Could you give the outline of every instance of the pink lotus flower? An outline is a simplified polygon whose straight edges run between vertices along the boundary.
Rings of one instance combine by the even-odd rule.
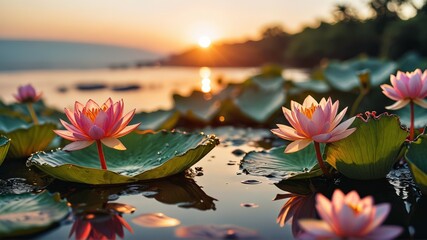
[[[338,124],[342,119],[347,111],[347,107],[337,115],[339,105],[339,101],[332,103],[331,97],[326,100],[322,98],[319,104],[311,95],[307,96],[302,105],[294,101],[291,101],[291,110],[284,107],[282,108],[285,116],[291,125],[292,127],[280,124],[276,125],[280,128],[271,130],[273,133],[282,138],[293,142],[286,147],[285,153],[290,153],[298,151],[306,147],[313,141],[320,143],[325,143],[337,141],[348,136],[356,130],[355,128],[347,129],[355,119],[355,117],[349,119],[339,125]]]
[[[32,85],[30,84],[22,86],[21,85],[18,89],[18,94],[14,94],[15,99],[19,102],[22,103],[33,103],[38,101],[41,99],[42,93],[36,93],[36,91]]]
[[[38,119],[33,107],[32,104],[40,100],[42,95],[42,93],[36,93],[36,91],[32,85],[28,84],[29,85],[20,86],[18,89],[18,94],[14,94],[15,99],[20,103],[24,103],[27,105],[28,111],[35,125],[39,124],[38,123]]]
[[[382,84],[381,87],[385,95],[391,99],[397,102],[385,108],[387,109],[392,110],[397,110],[402,108],[408,104],[410,104],[410,138],[409,136],[410,141],[414,141],[414,103],[424,108],[427,108],[427,102],[423,100],[427,95],[427,70],[425,70],[423,74],[420,69],[415,70],[417,71],[404,73],[400,71],[398,71],[396,76],[392,75],[390,76],[391,86],[387,84]]]
[[[64,138],[74,142],[65,146],[62,150],[71,151],[82,149],[89,146],[95,142],[97,143],[98,150],[100,157],[101,164],[103,169],[106,169],[105,160],[103,155],[101,143],[111,148],[118,150],[126,150],[125,146],[117,138],[124,136],[137,128],[139,124],[127,126],[135,114],[135,109],[123,116],[123,111],[124,105],[123,100],[114,103],[110,97],[101,107],[91,99],[84,105],[76,101],[74,112],[68,109],[65,109],[65,113],[71,124],[70,124],[62,120],[60,120],[62,124],[67,130],[55,130],[55,133]]]
[[[381,87],[385,95],[391,99],[397,101],[393,105],[387,106],[386,109],[395,110],[402,108],[408,104],[408,103],[413,102],[419,105],[424,108],[427,108],[427,103],[423,100],[427,95],[427,70],[425,70],[423,74],[420,69],[415,70],[417,71],[404,73],[400,71],[398,71],[396,76],[392,75],[390,76],[391,86],[387,84],[382,84]]]
[[[306,219],[299,220],[300,225],[306,232],[299,237],[302,239],[387,239],[392,239],[400,235],[403,229],[399,226],[380,226],[387,216],[390,210],[390,204],[386,203],[375,205],[373,203],[373,198],[369,195],[361,200],[356,191],[352,191],[345,196],[341,190],[337,189],[333,194],[331,202],[321,194],[316,194],[316,209],[322,220]]]
[[[328,176],[328,172],[324,164],[320,151],[320,147],[319,143],[327,143],[337,141],[348,136],[356,130],[356,128],[347,129],[352,123],[356,117],[351,118],[344,122],[338,125],[346,113],[347,107],[337,115],[339,105],[339,101],[332,103],[331,97],[326,100],[322,98],[319,104],[312,96],[308,95],[305,99],[302,105],[294,101],[291,101],[291,110],[284,107],[282,109],[285,116],[291,125],[291,127],[277,123],[278,129],[271,129],[272,133],[282,138],[293,142],[288,145],[285,150],[285,153],[290,153],[298,151],[306,147],[312,142],[314,142],[318,164],[324,174]]]

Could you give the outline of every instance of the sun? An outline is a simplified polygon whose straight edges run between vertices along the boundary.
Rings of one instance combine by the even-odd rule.
[[[201,48],[208,48],[211,44],[211,39],[209,37],[205,36],[201,36],[198,40],[198,43]]]

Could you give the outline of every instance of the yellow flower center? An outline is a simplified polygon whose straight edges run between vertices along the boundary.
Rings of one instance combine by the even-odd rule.
[[[101,108],[97,108],[87,109],[86,108],[83,110],[83,114],[87,116],[92,122],[94,122],[98,114],[101,110],[105,112],[108,108],[106,105],[102,105]]]
[[[310,119],[312,119],[313,114],[317,108],[319,106],[317,105],[312,104],[309,108],[303,108],[302,107],[301,112]]]
[[[363,209],[362,210],[362,205],[360,204],[350,204],[352,203],[348,204],[348,205],[353,211],[353,213],[357,215],[357,214],[361,213]]]

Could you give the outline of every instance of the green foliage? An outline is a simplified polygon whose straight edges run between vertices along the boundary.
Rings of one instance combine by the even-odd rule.
[[[11,143],[7,157],[16,158],[28,157],[33,153],[37,151],[42,151],[46,149],[52,141],[55,136],[56,136],[53,130],[57,129],[57,125],[53,123],[45,123],[37,125],[27,123],[21,119],[4,116],[0,116],[0,134],[4,135],[11,139]]]
[[[7,137],[3,136],[0,136],[0,165],[2,164],[5,158],[8,151],[10,145],[10,141]]]
[[[397,160],[401,151],[402,146],[409,132],[402,129],[399,122],[398,117],[394,115],[383,114],[377,117],[368,116],[366,121],[360,117],[356,118],[351,127],[355,127],[356,131],[349,136],[339,141],[328,144],[325,153],[327,162],[336,169],[348,178],[366,180],[384,178],[391,169],[393,165]]]
[[[164,129],[169,130],[173,129],[177,122],[180,116],[179,112],[172,110],[159,110],[154,112],[142,112],[135,114],[130,124],[134,124],[141,123],[138,129],[141,130],[153,130],[155,131]]]
[[[95,144],[87,148],[78,151],[66,152],[60,150],[48,153],[35,153],[28,161],[29,164],[34,165],[51,176],[66,181],[90,184],[115,184],[145,180],[157,179],[173,175],[184,171],[196,163],[218,144],[218,140],[213,136],[208,136],[201,134],[187,134],[176,132],[163,132],[143,134],[131,133],[120,139],[127,148],[124,152],[108,148],[104,148],[108,170],[100,170],[98,154]]]
[[[51,226],[67,216],[69,212],[69,208],[66,201],[60,199],[59,193],[52,195],[46,191],[39,194],[33,194],[29,193],[14,195],[0,195],[0,238],[10,238],[38,233],[48,229]]]
[[[427,194],[427,163],[426,159],[427,151],[427,135],[422,135],[416,141],[411,143],[405,155],[410,167],[414,180],[419,188],[421,189],[424,194]]]
[[[241,163],[241,168],[246,172],[252,175],[265,176],[283,179],[304,179],[322,175],[322,172],[318,166],[316,155],[314,148],[314,144],[313,143],[302,150],[297,152],[288,154],[283,152],[286,146],[274,148],[268,151],[263,151],[259,152],[253,151],[246,154]]]

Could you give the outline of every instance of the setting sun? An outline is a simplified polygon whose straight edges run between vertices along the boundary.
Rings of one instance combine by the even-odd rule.
[[[198,41],[199,46],[203,48],[208,48],[211,44],[211,40],[210,38],[206,36],[203,36],[199,38]]]

